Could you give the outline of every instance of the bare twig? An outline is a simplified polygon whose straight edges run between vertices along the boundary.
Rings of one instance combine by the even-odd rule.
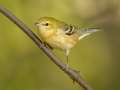
[[[41,40],[33,33],[29,27],[28,27],[21,21],[9,11],[2,6],[0,4],[0,12],[9,19],[10,19],[10,21],[17,25],[20,29],[21,30],[29,36],[27,37],[30,37],[37,46],[42,49],[42,50],[50,59],[52,61],[63,71],[70,77],[71,77],[71,79],[78,83],[84,90],[92,90],[88,84],[81,78],[80,74],[71,68],[66,69],[66,65],[62,62],[61,61],[58,57],[56,57],[52,51],[45,47]]]

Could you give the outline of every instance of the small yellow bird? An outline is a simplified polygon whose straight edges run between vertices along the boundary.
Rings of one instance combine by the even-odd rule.
[[[72,48],[78,43],[78,41],[87,36],[91,34],[92,33],[99,31],[99,29],[91,28],[80,28],[75,26],[69,25],[63,22],[58,20],[51,17],[43,17],[39,19],[35,24],[37,26],[40,38],[44,41],[42,42],[45,42],[45,44],[52,48],[57,48],[62,50],[66,52],[65,53],[67,57],[67,64],[68,62],[68,56],[71,49]]]

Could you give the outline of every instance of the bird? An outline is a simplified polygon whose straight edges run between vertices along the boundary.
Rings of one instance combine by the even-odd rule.
[[[35,24],[35,25],[38,29],[37,28],[40,39],[41,38],[45,45],[46,46],[52,49],[56,48],[57,49],[61,50],[65,52],[65,56],[67,57],[67,66],[68,64],[68,57],[71,50],[80,40],[89,35],[90,35],[95,32],[100,31],[98,28],[82,28],[74,25],[68,24],[62,21],[56,19],[52,17],[42,17],[36,21]]]

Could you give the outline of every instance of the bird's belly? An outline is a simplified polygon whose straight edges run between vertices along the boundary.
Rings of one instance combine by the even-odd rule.
[[[62,49],[64,50],[72,48],[77,42],[78,41],[73,39],[75,38],[73,38],[68,37],[70,38],[66,37],[62,36],[64,37],[59,36],[55,36],[50,38],[46,41],[52,46],[52,47]]]

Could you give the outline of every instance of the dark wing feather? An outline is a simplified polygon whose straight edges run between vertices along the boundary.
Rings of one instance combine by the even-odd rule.
[[[75,29],[75,26],[70,25],[66,25],[64,30],[66,35],[70,35],[69,36],[74,34],[75,33],[77,29]]]

